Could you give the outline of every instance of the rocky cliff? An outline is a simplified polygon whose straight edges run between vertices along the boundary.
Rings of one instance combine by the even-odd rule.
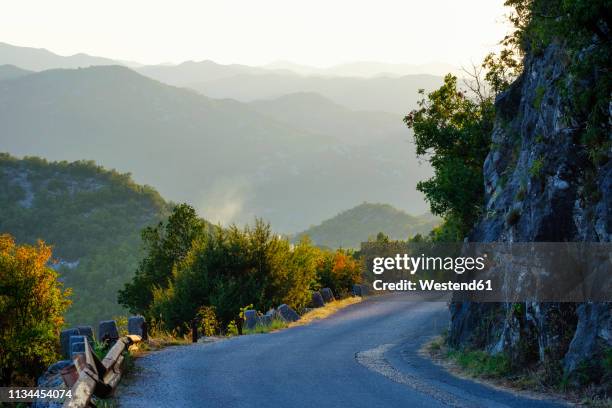
[[[603,156],[594,161],[592,153],[583,141],[587,120],[571,101],[576,99],[577,90],[595,87],[600,79],[597,68],[577,83],[569,67],[572,61],[562,42],[553,42],[544,49],[526,56],[522,75],[496,101],[496,122],[492,136],[492,146],[484,165],[485,205],[482,217],[473,230],[468,240],[476,242],[563,242],[567,241],[610,242],[612,235],[611,221],[612,199],[612,162],[610,158],[610,103],[605,124],[608,140],[604,145]],[[612,304],[526,303],[514,304],[455,302],[450,307],[452,318],[448,341],[455,347],[485,349],[491,354],[506,353],[515,364],[539,363],[545,366],[556,366],[561,375],[572,375],[587,368],[591,375],[601,375],[601,356],[609,355],[612,345]]]

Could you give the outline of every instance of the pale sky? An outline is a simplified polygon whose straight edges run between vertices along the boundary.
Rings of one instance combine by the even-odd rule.
[[[107,0],[101,1],[79,0],[4,0],[0,8],[0,41],[16,45],[46,48],[63,56],[83,52],[88,54],[151,64],[155,63],[210,59],[220,63],[239,63],[259,65],[281,60],[323,67],[345,62],[360,61],[419,64],[433,62],[443,62],[459,66],[480,61],[484,55],[494,48],[507,31],[502,0],[223,0],[176,0],[170,1],[140,0]]]

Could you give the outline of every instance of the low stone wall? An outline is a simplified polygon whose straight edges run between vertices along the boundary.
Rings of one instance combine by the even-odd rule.
[[[244,328],[248,330],[252,330],[256,328],[256,326],[268,326],[272,324],[273,320],[278,319],[288,323],[294,322],[299,320],[300,316],[296,311],[286,304],[282,304],[275,309],[273,308],[268,311],[264,314],[255,310],[247,310],[244,314]],[[327,303],[334,301],[335,299],[333,292],[330,288],[323,288],[319,291],[313,291],[311,294],[311,301],[309,307],[299,312],[304,313],[314,309],[322,307]],[[366,292],[367,288],[359,291],[360,295]]]

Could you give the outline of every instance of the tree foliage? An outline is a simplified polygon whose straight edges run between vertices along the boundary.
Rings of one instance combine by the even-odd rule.
[[[155,288],[163,289],[169,286],[173,268],[186,257],[192,246],[192,242],[203,234],[207,227],[206,223],[198,217],[194,209],[185,203],[175,207],[166,222],[159,222],[156,226],[144,228],[141,235],[146,254],[138,266],[133,281],[125,284],[124,289],[119,291],[118,301],[134,313],[146,313],[153,299],[153,292]]]
[[[333,292],[340,296],[345,296],[354,283],[360,283],[364,266],[361,260],[354,257],[352,251],[339,249],[334,252],[329,252],[323,253],[318,262],[318,274],[320,287],[327,287],[331,288]]]
[[[0,235],[0,385],[32,385],[36,375],[46,366],[56,361],[59,332],[64,322],[63,315],[70,303],[68,299],[71,291],[63,289],[56,272],[48,266],[51,256],[51,248],[41,241],[34,245],[16,245],[14,240],[9,234]]]
[[[218,318],[224,325],[237,318],[240,308],[252,304],[256,310],[266,310],[271,307],[284,303],[298,309],[306,306],[310,299],[309,289],[316,279],[316,268],[317,250],[305,239],[292,248],[288,240],[273,234],[269,225],[258,219],[253,227],[218,229],[212,234],[200,236],[183,261],[176,265],[170,285],[166,289],[158,287],[154,290],[150,314],[154,318],[161,319],[168,328],[177,328],[194,317],[197,310],[203,305],[214,307]]]
[[[353,283],[359,281],[361,273],[360,262],[352,258],[352,254],[345,251],[329,252],[313,246],[307,236],[292,246],[288,239],[274,234],[268,224],[258,219],[254,225],[241,228],[234,225],[227,228],[215,227],[210,229],[187,204],[176,207],[166,222],[143,231],[146,253],[136,273],[134,280],[126,285],[119,295],[120,302],[134,311],[142,314],[171,330],[183,330],[190,321],[203,310],[213,310],[220,327],[226,327],[229,322],[236,319],[241,308],[252,304],[255,309],[263,311],[285,303],[298,310],[308,305],[311,299],[311,290],[327,285],[339,293],[346,293]]]
[[[404,119],[407,126],[413,129],[417,155],[426,157],[434,169],[434,176],[428,180],[419,183],[416,188],[425,194],[433,214],[457,220],[459,226],[458,235],[466,234],[478,215],[483,202],[482,166],[489,149],[491,131],[493,127],[494,113],[492,97],[483,92],[470,97],[467,91],[460,89],[457,83],[457,77],[449,74],[444,79],[444,84],[438,89],[426,95],[421,91],[424,97],[419,103],[419,108],[409,113]]]

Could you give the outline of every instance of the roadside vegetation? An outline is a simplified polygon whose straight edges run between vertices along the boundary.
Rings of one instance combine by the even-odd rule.
[[[348,296],[347,298],[332,301],[326,304],[322,307],[311,309],[302,314],[299,320],[295,322],[288,323],[281,319],[276,318],[272,319],[271,323],[266,325],[258,324],[252,329],[245,329],[242,334],[260,334],[272,332],[286,328],[306,325],[319,320],[327,318],[339,311],[351,305],[361,302],[362,298],[355,296]]]
[[[579,404],[585,406],[599,408],[612,408],[612,399],[603,392],[601,388],[593,385],[581,388],[572,387],[568,379],[562,375],[562,369],[552,362],[547,365],[530,364],[519,367],[514,364],[510,357],[503,354],[492,355],[480,350],[459,350],[451,348],[447,345],[445,334],[433,339],[424,345],[421,351],[435,362],[454,374],[481,380],[485,380],[493,385],[518,391],[533,392]],[[606,356],[607,371],[603,375],[609,378],[612,377],[612,349]]]
[[[237,323],[246,304],[261,312],[286,303],[295,310],[302,310],[310,304],[312,291],[329,286],[340,298],[349,293],[353,285],[362,280],[362,263],[352,251],[344,250],[329,251],[315,247],[306,236],[293,246],[286,238],[273,234],[269,224],[257,219],[254,226],[223,228],[219,226],[209,227],[190,206],[184,204],[176,207],[166,221],[144,230],[142,235],[145,248],[145,255],[133,279],[119,294],[119,301],[132,312],[144,315],[151,324],[182,336],[189,332],[190,323],[197,315],[203,323],[202,330],[211,334],[230,334],[238,330]]]
[[[244,329],[242,333],[246,335],[255,334],[262,334],[272,332],[283,329],[289,327],[289,324],[283,320],[278,318],[273,318],[270,323],[265,325],[257,323],[255,327],[251,329]]]
[[[58,278],[58,274],[48,266],[52,253],[51,248],[41,241],[34,245],[17,245],[11,235],[2,234],[0,240],[0,386],[35,386],[36,377],[45,367],[58,360],[59,331],[64,322],[63,315],[70,304],[70,290],[64,289]]]
[[[300,320],[289,324],[289,327],[299,326],[308,324],[318,320],[324,319],[349,306],[361,302],[363,298],[356,296],[350,296],[343,299],[336,300],[326,304],[322,307],[313,309],[301,316]]]

